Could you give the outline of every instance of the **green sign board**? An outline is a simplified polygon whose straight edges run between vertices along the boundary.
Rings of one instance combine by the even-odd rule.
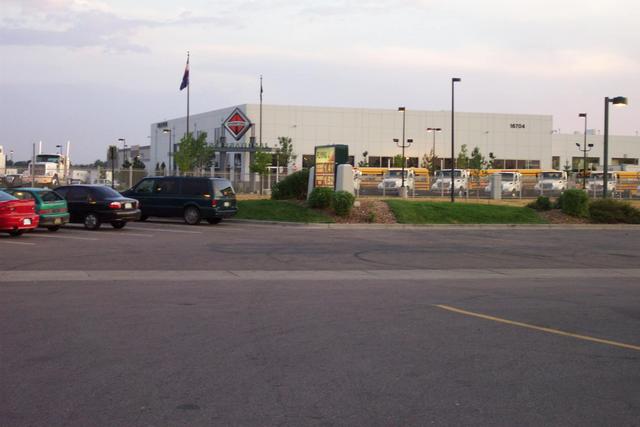
[[[315,170],[314,187],[318,187],[335,188],[335,182],[337,167],[337,165],[348,163],[348,145],[329,145],[327,146],[315,146]]]

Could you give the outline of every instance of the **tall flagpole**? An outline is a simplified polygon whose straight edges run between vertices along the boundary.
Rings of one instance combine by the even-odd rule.
[[[260,123],[259,130],[259,146],[262,146],[262,112],[263,94],[262,75],[260,77],[260,104],[259,119]]]
[[[186,131],[188,137],[189,131],[189,105],[190,85],[190,74],[189,76],[189,81],[187,85],[187,110],[186,127]],[[187,55],[188,55],[187,60],[187,67],[189,67],[189,75],[190,73],[190,67],[189,63],[190,53],[188,50]]]

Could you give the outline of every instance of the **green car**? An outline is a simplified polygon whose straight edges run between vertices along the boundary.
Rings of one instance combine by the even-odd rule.
[[[36,213],[40,215],[39,226],[48,228],[51,231],[57,231],[60,227],[69,222],[69,214],[66,200],[55,192],[49,189],[39,188],[11,188],[4,191],[19,199],[33,199],[36,204]]]

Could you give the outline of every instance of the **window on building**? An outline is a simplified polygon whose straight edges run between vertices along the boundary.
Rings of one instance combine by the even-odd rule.
[[[419,167],[419,158],[417,157],[411,157],[407,158],[406,166],[411,168],[415,168]]]
[[[540,160],[529,160],[528,163],[528,169],[540,169]]]
[[[526,169],[527,167],[527,160],[518,160],[516,161],[517,165],[516,169]]]
[[[380,167],[381,165],[381,160],[380,156],[370,156],[372,155],[368,156],[368,163],[370,167]]]
[[[348,163],[353,166],[355,166],[355,157],[351,155],[349,156],[348,157]]]
[[[591,170],[599,170],[599,157],[587,157],[586,161],[586,165],[587,165],[586,169]],[[572,157],[572,170],[578,171],[583,169],[583,156],[577,157]]]
[[[517,160],[511,160],[507,159],[509,160],[505,160],[505,169],[517,169]]]
[[[560,156],[552,156],[552,169],[557,170],[561,169],[560,168]]]
[[[505,167],[505,160],[503,159],[495,159],[493,163],[493,168],[498,169],[504,169]]]
[[[638,165],[638,159],[636,158],[612,158],[612,165]]]
[[[392,167],[393,165],[393,157],[381,157],[381,167]]]

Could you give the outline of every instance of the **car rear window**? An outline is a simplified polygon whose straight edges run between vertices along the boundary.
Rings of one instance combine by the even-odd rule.
[[[104,186],[97,186],[95,187],[91,187],[91,190],[92,194],[98,198],[118,198],[122,197],[120,193],[110,187]]]
[[[6,192],[0,191],[0,201],[4,201],[15,200],[16,198]]]
[[[235,192],[232,185],[230,181],[222,179],[214,180],[214,191],[216,195],[224,196],[227,197],[234,196]]]
[[[62,197],[53,191],[44,191],[40,192],[40,198],[45,202],[52,202],[62,200]]]
[[[28,191],[16,190],[12,190],[11,189],[10,194],[16,198],[22,200],[30,200],[34,199],[33,195],[29,192]]]

